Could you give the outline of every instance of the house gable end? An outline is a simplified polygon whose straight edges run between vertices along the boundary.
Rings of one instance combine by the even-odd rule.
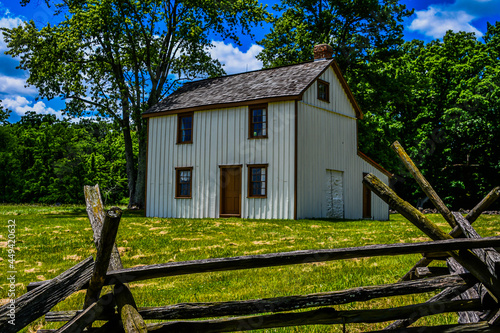
[[[363,115],[349,88],[338,67],[333,61],[319,76],[312,81],[305,91],[301,95],[303,103],[349,117],[354,117],[358,119],[362,119]],[[327,101],[318,96],[318,85],[326,83],[329,87],[328,95],[329,95],[328,101]]]

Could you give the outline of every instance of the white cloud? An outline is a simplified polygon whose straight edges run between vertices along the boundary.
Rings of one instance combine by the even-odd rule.
[[[43,101],[39,101],[34,104],[26,98],[22,96],[13,96],[6,98],[2,101],[3,106],[11,110],[20,116],[24,116],[27,111],[33,111],[39,114],[54,114],[59,119],[63,118],[62,111],[57,111],[50,107],[47,107]]]
[[[26,82],[25,78],[21,78],[6,76],[0,74],[0,92],[6,94],[20,94],[33,96],[37,94],[36,88],[32,86],[26,86]]]
[[[452,30],[456,32],[460,31],[473,32],[479,37],[483,35],[480,31],[471,25],[470,23],[475,17],[464,11],[447,11],[438,7],[430,6],[427,10],[421,11],[416,11],[416,17],[408,28],[413,31],[417,31],[434,38],[442,38],[448,30]]]
[[[214,48],[208,49],[213,59],[217,59],[225,66],[223,67],[227,74],[231,74],[244,72],[254,70],[262,69],[262,62],[256,59],[256,55],[262,51],[262,47],[254,44],[244,53],[231,44],[226,44],[221,41],[213,41]]]
[[[10,12],[6,11],[3,16],[0,20],[0,28],[8,28],[10,29],[18,26],[22,24],[23,22],[22,18],[17,17],[11,18],[13,17],[8,17],[9,13]],[[3,32],[0,31],[0,52],[3,52],[2,53],[7,50],[7,46],[5,41],[4,40]]]
[[[473,21],[479,18],[483,18],[492,17],[492,15],[497,15],[500,10],[500,1],[496,0],[455,0],[455,2],[446,4],[435,4],[431,5],[425,10],[415,11],[416,18],[411,23],[408,28],[413,31],[417,31],[425,35],[435,38],[442,38],[448,30],[452,30],[456,32],[460,31],[473,32],[480,38],[484,34],[473,25]]]

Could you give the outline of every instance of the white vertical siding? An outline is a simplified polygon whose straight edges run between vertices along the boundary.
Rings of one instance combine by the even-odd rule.
[[[320,78],[330,83],[330,103],[323,102],[317,99],[315,82],[304,94],[303,101],[298,103],[298,145],[297,218],[326,218],[326,199],[324,195],[327,187],[324,177],[326,170],[336,170],[344,172],[344,216],[348,219],[362,219],[362,182],[363,172],[371,172],[388,184],[388,177],[360,158],[357,154],[356,120],[354,110],[338,79],[332,69],[328,69]],[[372,194],[372,218],[382,220],[388,219],[388,206],[376,196]]]
[[[278,218],[289,219],[293,218],[294,172],[294,124],[295,110],[293,102],[269,103],[268,108],[268,139],[248,139],[248,107],[242,107],[196,112],[193,118],[193,144],[176,144],[177,115],[149,118],[149,143],[146,216],[195,218],[208,217],[218,217],[220,204],[220,165],[242,165],[242,199],[241,212],[243,218]],[[247,198],[248,164],[268,164],[268,180],[267,199]],[[175,167],[193,167],[192,192],[192,199],[175,199]]]
[[[317,82],[315,82],[304,92],[302,100],[303,103],[325,109],[334,111],[341,114],[352,117],[356,117],[355,112],[341,84],[332,68],[330,67],[318,78],[329,83],[329,97],[330,103],[317,99]]]

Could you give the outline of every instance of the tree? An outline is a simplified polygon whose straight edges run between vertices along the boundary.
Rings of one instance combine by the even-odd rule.
[[[113,124],[104,121],[98,122],[83,119],[76,123],[68,120],[59,120],[53,115],[41,115],[31,111],[22,116],[19,122],[11,124],[0,124],[0,169],[4,172],[0,173],[0,202],[21,203],[80,203],[84,200],[82,187],[87,184],[99,183],[105,201],[113,203],[128,203],[124,153],[123,136]],[[132,132],[132,138],[137,133]]]
[[[313,45],[323,43],[330,44],[334,50],[333,56],[338,64],[365,116],[364,120],[359,122],[360,149],[378,161],[390,170],[394,163],[386,141],[397,129],[385,111],[388,99],[398,98],[398,86],[394,85],[394,81],[379,70],[379,66],[393,59],[399,59],[403,52],[403,19],[411,15],[413,11],[407,10],[405,5],[399,4],[399,0],[282,0],[281,5],[274,8],[282,11],[282,15],[273,20],[273,30],[259,44],[265,48],[258,56],[266,67],[271,67],[313,60]]]
[[[173,89],[180,82],[202,76],[220,76],[223,72],[220,63],[210,57],[211,37],[216,36],[239,43],[238,32],[250,33],[251,27],[267,19],[269,13],[255,0],[144,0],[140,1],[130,0],[64,0],[55,4],[56,14],[61,18],[59,23],[38,28],[33,20],[13,29],[3,29],[9,49],[6,53],[14,57],[21,57],[20,68],[29,71],[28,84],[36,86],[41,97],[49,99],[60,97],[66,101],[65,113],[74,116],[81,116],[85,113],[97,114],[103,117],[110,118],[118,125],[123,134],[130,201],[129,206],[142,206],[144,198],[146,153],[146,125],[140,114],[154,105]],[[132,129],[137,133],[138,157],[134,156]]]
[[[373,68],[378,68],[380,78],[385,78],[381,83],[386,87],[382,94],[386,102],[382,112],[376,114],[368,113],[368,119],[374,129],[380,123],[385,136],[382,140],[385,146],[398,139],[411,155],[414,161],[445,201],[455,209],[470,208],[471,202],[477,202],[494,186],[498,185],[498,174],[500,170],[500,144],[496,139],[500,134],[500,88],[499,71],[500,59],[497,54],[500,25],[489,25],[484,44],[478,40],[473,33],[449,31],[442,40],[435,40],[426,44],[420,41],[407,42],[402,47],[401,56],[386,62],[372,63]],[[385,159],[384,164],[392,163],[394,172],[399,173],[397,190],[405,199],[414,201],[424,196],[412,180],[404,181],[411,178],[393,157],[394,162],[388,162],[390,158],[381,153]],[[367,135],[359,137],[363,145],[371,145],[377,153],[382,151],[376,146],[380,133],[372,136],[367,128]],[[364,97],[369,101],[380,100],[380,92],[372,88],[372,93]]]
[[[273,26],[271,31],[259,44],[265,48],[258,56],[263,62],[266,67],[272,67],[307,61],[313,58],[313,45],[323,43],[330,44],[334,50],[334,57],[343,73],[350,78],[350,72],[362,67],[368,62],[375,58],[381,59],[389,56],[396,46],[403,43],[403,29],[402,22],[404,18],[409,16],[414,12],[406,10],[406,6],[399,4],[399,0],[282,0],[281,6],[276,6],[275,9],[282,11],[282,15],[273,20]]]
[[[0,100],[0,125],[5,125],[9,123],[8,120],[12,111],[8,109],[5,109],[3,105],[2,104],[2,100]]]

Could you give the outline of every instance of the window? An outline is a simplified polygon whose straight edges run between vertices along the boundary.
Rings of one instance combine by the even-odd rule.
[[[248,165],[248,198],[267,198],[267,164],[265,165]]]
[[[329,102],[329,83],[325,81],[318,79],[317,84],[317,98],[320,100],[327,102]]]
[[[184,167],[182,168],[176,168],[176,194],[175,198],[191,198],[192,180],[192,167]]]
[[[267,105],[262,105],[260,106],[254,106],[249,109],[249,138],[267,138]]]
[[[193,114],[191,113],[189,114],[182,114],[178,115],[177,139],[177,144],[191,143],[193,142],[192,138],[193,132],[192,134],[193,128]]]

